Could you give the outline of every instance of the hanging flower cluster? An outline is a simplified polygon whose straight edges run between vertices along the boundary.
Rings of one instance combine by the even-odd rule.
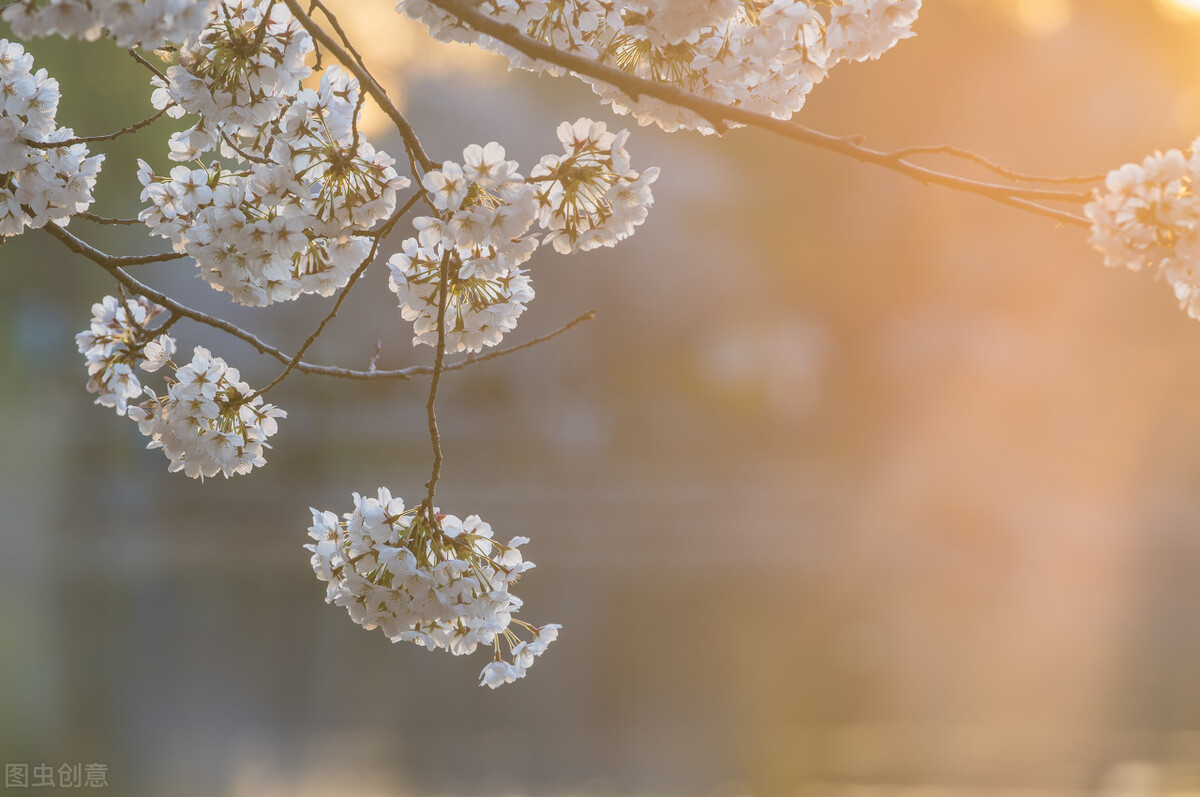
[[[543,239],[561,253],[589,250],[601,246],[612,246],[633,234],[634,228],[645,220],[653,198],[649,186],[658,178],[659,168],[652,167],[640,172],[631,169],[629,156],[625,148],[628,131],[608,132],[604,123],[582,118],[572,124],[565,122],[558,127],[557,135],[564,148],[564,155],[545,155],[532,171],[530,181],[540,185],[537,192],[538,222],[547,232]]]
[[[94,41],[106,30],[120,47],[156,47],[166,42],[183,42],[193,38],[207,22],[217,0],[50,0],[46,3],[35,0],[15,0],[0,15],[16,35],[27,38],[54,34]]]
[[[185,111],[201,116],[193,127],[171,137],[172,159],[188,162],[217,147],[237,164],[226,168],[218,162],[197,168],[177,167],[162,176],[140,161],[141,198],[151,204],[138,216],[156,234],[171,241],[174,249],[194,257],[206,282],[243,305],[262,306],[311,293],[327,296],[345,284],[370,251],[371,240],[360,235],[396,210],[396,193],[411,183],[394,170],[394,160],[357,134],[357,115],[361,107],[359,83],[336,65],[324,70],[318,89],[300,89],[300,81],[311,72],[305,62],[313,41],[282,5],[247,0],[231,0],[222,4],[196,43],[180,48],[179,63],[167,71],[169,83],[158,82],[154,104],[180,117]]]
[[[165,309],[141,296],[122,301],[112,296],[107,296],[92,306],[92,320],[90,329],[76,334],[76,345],[87,361],[89,392],[99,394],[96,404],[115,408],[118,415],[125,415],[128,401],[141,395],[143,390],[135,369],[139,367],[146,372],[155,372],[174,354],[175,344],[169,335],[156,333],[153,329],[162,324]]]
[[[527,233],[536,215],[533,186],[523,181],[515,161],[506,160],[504,148],[493,141],[485,146],[471,145],[463,151],[463,165],[450,161],[424,175],[423,184],[439,216],[413,219],[419,235],[404,241],[399,252],[389,260],[391,290],[397,294],[404,319],[414,322],[414,343],[436,344],[442,267],[447,268],[446,351],[478,351],[485,345],[494,345],[512,328],[534,294],[527,274],[519,267],[532,256],[539,240]]]
[[[60,95],[57,82],[42,69],[33,72],[33,59],[20,44],[0,38],[0,237],[20,234],[26,227],[39,228],[50,222],[66,224],[71,216],[87,209],[93,202],[92,192],[104,155],[89,156],[88,147],[83,143],[55,145],[72,139],[75,133],[69,128],[56,127],[55,119]]]
[[[491,526],[474,515],[461,519],[450,514],[426,513],[423,506],[406,508],[402,500],[381,487],[374,498],[353,494],[354,508],[339,519],[334,512],[312,509],[313,523],[309,530],[312,567],[319,580],[327,582],[326,601],[345,608],[352,620],[367,629],[379,628],[393,642],[413,642],[430,650],[443,649],[455,655],[471,654],[480,645],[493,647],[493,660],[481,672],[481,684],[492,688],[519,679],[555,638],[560,627],[557,623],[535,627],[512,618],[523,602],[508,590],[521,574],[535,566],[519,550],[529,539],[516,536],[504,544],[494,540]],[[523,640],[514,629],[522,629],[532,637]]]
[[[213,357],[207,349],[196,346],[191,362],[175,370],[174,379],[168,380],[168,393],[161,398],[148,388],[144,389],[147,400],[128,410],[129,417],[137,421],[141,432],[152,440],[146,448],[161,448],[171,462],[169,472],[182,471],[191,478],[211,477],[221,472],[226,478],[236,473],[244,475],[265,464],[264,449],[269,447],[265,440],[277,431],[277,419],[286,417],[286,412],[263,401],[240,377],[238,370],[229,366],[219,357]]]
[[[609,133],[604,123],[582,118],[573,123],[563,122],[557,132],[565,154],[544,156],[526,179],[519,175],[517,162],[505,159],[505,149],[495,142],[465,148],[462,164],[450,161],[424,175],[423,184],[439,216],[413,219],[419,236],[404,241],[400,252],[390,258],[390,288],[397,294],[404,319],[414,323],[414,343],[437,344],[442,268],[447,268],[446,352],[475,352],[498,343],[512,329],[534,295],[528,274],[519,267],[531,257],[540,240],[564,254],[617,244],[646,219],[653,198],[650,187],[660,172],[655,166],[640,172],[631,169],[625,143],[629,132]],[[529,232],[536,222],[541,234]]]
[[[1136,271],[1148,269],[1163,277],[1172,286],[1181,306],[1192,318],[1200,318],[1200,196],[1196,193],[1200,180],[1200,142],[1199,138],[1187,153],[1176,150],[1149,155],[1140,164],[1128,163],[1108,173],[1104,187],[1084,209],[1092,224],[1090,243],[1104,255],[1105,265],[1126,267]]]
[[[150,438],[149,448],[162,448],[170,461],[169,472],[181,471],[193,478],[250,473],[251,469],[265,464],[266,439],[277,431],[277,419],[286,417],[285,411],[264,402],[261,396],[240,380],[239,372],[201,346],[194,349],[192,361],[180,367],[171,360],[176,350],[176,340],[166,333],[166,309],[142,297],[124,300],[109,295],[92,307],[92,327],[76,335],[77,346],[88,364],[88,391],[99,394],[96,402],[136,421],[141,432]],[[161,397],[141,383],[135,368],[152,374],[167,365],[175,374],[167,379],[167,393]]]
[[[549,45],[638,76],[669,84],[715,101],[787,119],[801,108],[810,90],[840,62],[876,59],[902,39],[910,37],[922,0],[717,0],[703,3],[672,0],[608,3],[597,0],[530,1],[488,0],[478,5],[479,10]],[[487,36],[480,35],[427,0],[399,0],[398,10],[426,24],[436,39],[473,43],[503,53],[515,66],[536,71],[563,75],[564,68],[529,58]],[[634,99],[601,81],[583,78],[616,112],[632,114],[642,125],[654,122],[667,131],[683,127],[712,132],[711,123],[691,112],[647,97]]]

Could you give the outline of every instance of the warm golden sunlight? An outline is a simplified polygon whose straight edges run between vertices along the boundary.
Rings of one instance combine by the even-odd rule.
[[[395,12],[392,4],[369,5],[358,0],[329,0],[324,4],[338,16],[345,31],[357,45],[365,59],[387,76],[390,96],[400,107],[404,107],[407,87],[413,81],[436,75],[471,74],[473,80],[485,79],[489,75],[502,80],[506,74],[504,59],[474,46],[436,42],[429,37],[421,25]],[[361,127],[367,135],[377,135],[388,126],[388,121],[384,113],[372,103],[366,103]]]
[[[1160,8],[1169,16],[1182,19],[1191,18],[1200,18],[1200,0],[1156,0]]]
[[[1017,0],[1014,11],[1017,24],[1024,32],[1034,35],[1050,35],[1064,28],[1070,22],[1072,11],[1070,0]]]
[[[1200,797],[1200,85],[1199,0],[0,0],[0,598],[0,797],[84,793],[112,797]]]

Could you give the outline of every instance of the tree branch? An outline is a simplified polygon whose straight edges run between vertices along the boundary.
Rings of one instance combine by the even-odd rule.
[[[889,155],[897,160],[905,159],[912,155],[925,154],[941,154],[948,155],[976,163],[1000,176],[1013,181],[1049,184],[1064,184],[1083,185],[1104,182],[1106,174],[1064,177],[1051,177],[1021,173],[1003,167],[972,151],[950,145],[924,145],[922,146],[912,146],[890,151]]]
[[[1085,203],[1091,199],[1091,194],[1086,192],[1002,185],[964,178],[915,165],[895,154],[863,146],[858,138],[833,136],[790,121],[776,119],[768,115],[730,106],[690,93],[672,85],[641,78],[581,56],[565,52],[525,35],[512,26],[495,20],[462,0],[427,0],[481,33],[491,37],[530,57],[565,67],[577,73],[609,84],[631,97],[646,95],[695,112],[712,123],[735,122],[771,131],[784,137],[834,152],[862,162],[878,165],[924,183],[975,194],[1075,225],[1089,226],[1087,219],[1035,204],[1039,201]]]
[[[28,139],[22,138],[23,143],[33,148],[40,149],[52,149],[80,144],[87,144],[113,140],[121,136],[135,132],[151,124],[157,120],[166,112],[165,108],[158,111],[149,117],[141,121],[110,134],[86,137],[78,137],[60,141],[32,141]]]
[[[444,371],[456,370],[464,368],[474,364],[501,357],[538,345],[562,334],[574,327],[582,323],[593,320],[596,316],[597,310],[591,309],[550,333],[533,339],[527,342],[503,349],[495,350],[483,355],[470,355],[458,363],[444,367]]]
[[[427,493],[421,505],[427,518],[435,528],[440,525],[434,511],[435,493],[443,461],[443,455],[435,408],[436,399],[441,376],[444,369],[445,345],[445,327],[448,296],[451,249],[446,249],[443,254],[439,271],[439,301],[437,321],[437,337],[434,363],[426,407],[433,459],[430,480],[426,483]]]
[[[377,230],[368,253],[340,291],[333,307],[304,342],[285,368],[283,372],[256,395],[263,395],[286,379],[290,373],[300,365],[303,355],[315,342],[328,324],[335,318],[351,289],[374,260],[382,241],[395,225],[415,204],[425,192],[421,188]]]
[[[144,223],[139,219],[132,219],[114,218],[101,216],[84,211],[74,214],[75,217],[95,223],[106,225],[139,225]]]
[[[132,58],[162,80],[165,85],[169,85],[169,81],[166,75],[153,64],[145,58],[133,48],[127,48],[127,51]]]
[[[42,229],[58,239],[66,245],[68,249],[84,256],[108,270],[129,266],[168,261],[185,258],[186,254],[174,252],[151,255],[117,256],[109,255],[97,249],[70,233],[64,228],[52,222],[45,225]]]
[[[139,281],[120,268],[120,264],[127,259],[109,255],[89,245],[56,224],[48,224],[43,230],[57,239],[72,251],[97,264],[115,278],[120,285],[161,305],[177,317],[183,317],[224,332],[247,343],[260,353],[271,357],[288,366],[295,358],[236,325],[183,304]],[[409,380],[416,376],[433,373],[433,367],[423,365],[385,371],[352,369],[297,361],[292,369],[303,373],[363,381],[384,380]],[[525,343],[491,352],[481,357],[469,357],[457,363],[445,365],[443,371],[461,370],[475,364],[511,354],[552,339],[581,323],[592,319],[596,315],[593,309],[552,332]]]

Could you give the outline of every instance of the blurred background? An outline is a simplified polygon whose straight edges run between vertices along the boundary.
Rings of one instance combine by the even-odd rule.
[[[541,252],[532,263],[537,294],[513,341],[541,335],[591,307],[598,319],[535,349],[447,376],[439,402],[447,459],[438,499],[447,512],[481,514],[503,538],[526,534],[536,569],[519,584],[527,621],[563,623],[563,635],[525,680],[493,692],[474,685],[486,655],[462,659],[392,644],[326,605],[303,548],[310,506],[341,512],[382,483],[413,502],[429,472],[423,381],[372,385],[296,375],[271,395],[287,412],[268,465],[251,476],[195,482],[172,473],[131,423],[92,403],[73,338],[112,281],[38,232],[5,243],[0,261],[0,757],[7,763],[107,763],[110,794],[149,796],[740,797],[1014,794],[1200,794],[1200,328],[1150,276],[1104,269],[1083,231],[744,129],[720,139],[636,129],[629,145],[635,168],[661,165],[654,210],[639,234],[618,248],[564,258]],[[927,0],[913,38],[876,63],[840,67],[813,93],[800,121],[883,148],[953,143],[1022,171],[1056,175],[1101,173],[1157,149],[1186,148],[1200,131],[1200,10],[1184,0]],[[557,147],[554,126],[586,114],[623,127],[581,84],[508,73],[500,59],[430,44],[383,0],[342,0],[341,16],[437,158],[458,158],[465,144],[499,139],[524,168]],[[149,114],[144,72],[111,46],[39,39],[28,48],[63,86],[59,119],[83,134],[107,133]],[[363,368],[380,340],[382,368],[425,362],[376,267],[309,359]],[[232,306],[182,262],[140,269],[140,278],[293,350],[329,306],[315,296],[265,313]],[[111,145],[94,211],[125,217],[138,212],[135,156],[165,166],[164,126]],[[237,341],[185,322],[176,327],[182,349],[207,344],[259,386],[279,370]],[[162,251],[144,232],[73,223],[70,229],[111,252]],[[381,130],[376,143],[396,155],[402,147]]]

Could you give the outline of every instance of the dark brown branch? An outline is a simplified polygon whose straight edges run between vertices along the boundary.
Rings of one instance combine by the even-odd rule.
[[[1029,204],[1016,204],[1014,200],[1084,203],[1090,200],[1091,193],[1052,189],[1030,188],[989,183],[956,176],[921,167],[882,151],[863,146],[857,137],[837,137],[788,121],[776,119],[768,115],[726,105],[685,91],[675,86],[641,78],[583,57],[562,51],[523,34],[512,26],[493,19],[462,0],[427,0],[432,4],[457,17],[472,28],[501,42],[530,57],[565,67],[577,73],[609,84],[631,97],[646,95],[692,111],[711,122],[735,122],[768,130],[784,137],[834,152],[862,162],[878,165],[922,182],[975,194],[1057,219],[1066,223],[1088,225],[1087,221],[1079,217]]]
[[[267,6],[262,13],[259,25],[253,45],[255,51],[260,50],[270,23],[270,15],[277,0],[270,0]]]
[[[290,358],[278,349],[262,341],[252,334],[228,322],[184,305],[140,282],[119,267],[123,258],[109,255],[89,245],[56,225],[48,224],[43,229],[61,242],[70,250],[85,257],[103,268],[126,288],[163,306],[173,313],[223,331],[248,343],[261,353],[269,355],[286,363]]]
[[[448,298],[450,263],[450,249],[443,253],[439,271],[439,301],[437,321],[437,337],[434,363],[426,407],[433,458],[431,477],[426,484],[427,494],[421,506],[430,522],[437,528],[438,524],[434,509],[435,494],[443,460],[443,455],[435,409],[436,399],[441,376],[444,369],[445,345],[445,327]]]
[[[335,14],[330,11],[321,0],[310,0],[309,12],[310,16],[314,9],[319,9],[327,19],[342,43],[360,66],[366,68],[365,62],[340,24]]]
[[[93,247],[54,223],[48,223],[42,228],[65,244],[71,250],[86,257],[99,265],[109,270],[123,267],[175,260],[185,258],[186,254],[173,252],[151,255],[117,256],[109,255]]]
[[[128,48],[127,51],[132,58],[150,71],[156,76],[163,81],[164,85],[169,85],[169,81],[166,75],[133,48]]]

